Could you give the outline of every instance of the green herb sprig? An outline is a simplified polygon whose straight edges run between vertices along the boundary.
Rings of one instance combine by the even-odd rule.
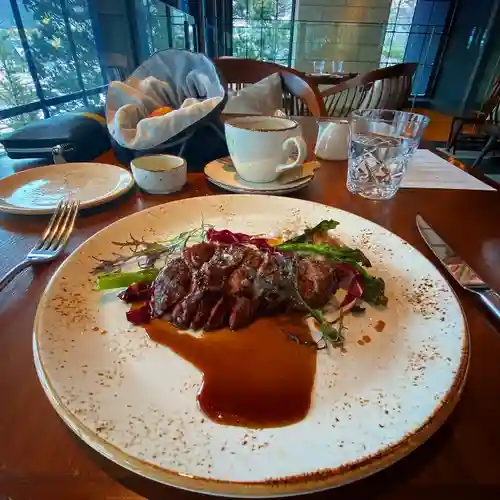
[[[93,275],[122,273],[122,266],[127,263],[135,260],[141,270],[153,269],[159,260],[165,260],[184,249],[190,240],[205,241],[207,230],[212,226],[202,223],[200,227],[187,231],[181,233],[172,239],[155,242],[149,242],[143,239],[138,239],[130,235],[130,240],[122,242],[117,241],[112,243],[122,250],[127,248],[128,252],[124,254],[113,252],[114,258],[110,259],[96,259],[99,263],[93,270]]]

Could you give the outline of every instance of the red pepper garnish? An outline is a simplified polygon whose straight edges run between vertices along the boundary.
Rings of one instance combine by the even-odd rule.
[[[335,271],[339,279],[339,288],[346,290],[348,292],[339,307],[344,307],[350,303],[363,295],[364,287],[364,279],[362,274],[357,269],[346,263],[342,263],[336,267]]]
[[[145,304],[139,308],[129,310],[126,314],[127,320],[131,323],[136,325],[140,325],[149,323],[151,319],[151,312],[149,304]]]
[[[233,244],[251,244],[264,251],[275,252],[275,250],[268,242],[265,238],[254,237],[243,233],[236,233],[227,229],[217,230],[210,228],[207,232],[207,241],[212,243]]]
[[[133,284],[129,286],[124,290],[117,295],[122,300],[127,303],[149,300],[151,296],[151,285],[148,283],[143,283],[139,282]]]

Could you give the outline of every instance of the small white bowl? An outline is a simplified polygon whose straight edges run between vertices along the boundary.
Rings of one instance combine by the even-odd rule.
[[[169,155],[154,155],[138,157],[131,161],[131,168],[134,179],[138,186],[143,190],[152,194],[166,194],[175,192],[180,190],[186,182],[187,176],[187,168],[185,159],[177,156]]]

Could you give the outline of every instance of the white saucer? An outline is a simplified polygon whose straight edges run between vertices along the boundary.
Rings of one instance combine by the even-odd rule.
[[[254,183],[243,180],[237,173],[234,167],[226,162],[216,160],[207,164],[204,170],[207,179],[212,183],[226,190],[237,193],[272,194],[286,194],[294,192],[307,186],[314,178],[314,171],[319,167],[319,163],[315,161],[307,162],[301,166],[283,173],[277,180],[267,183]]]
[[[95,163],[69,163],[38,167],[22,171],[0,180],[0,211],[9,213],[35,215],[53,213],[60,199],[68,196],[79,200],[81,208],[93,207],[110,201],[130,190],[134,184],[133,178],[129,171],[115,165]]]

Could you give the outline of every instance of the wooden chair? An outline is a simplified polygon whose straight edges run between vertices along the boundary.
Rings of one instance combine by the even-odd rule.
[[[228,57],[215,58],[214,63],[221,77],[231,90],[238,91],[246,85],[255,83],[275,73],[279,73],[282,81],[283,91],[283,106],[285,113],[291,116],[325,116],[325,108],[324,103],[315,84],[311,83],[303,73],[274,63],[242,58]]]
[[[451,128],[447,144],[447,149],[455,154],[458,144],[463,149],[467,149],[480,150],[488,141],[489,137],[487,133],[484,133],[484,125],[500,125],[500,77],[498,77],[494,83],[488,98],[481,107],[480,110],[476,110],[467,115],[453,117]],[[471,126],[468,131],[463,131],[467,124]]]
[[[333,117],[346,117],[353,111],[359,109],[401,109],[405,107],[411,91],[413,76],[417,67],[417,63],[403,63],[385,68],[381,68],[355,77],[320,93],[324,99],[327,115]]]

